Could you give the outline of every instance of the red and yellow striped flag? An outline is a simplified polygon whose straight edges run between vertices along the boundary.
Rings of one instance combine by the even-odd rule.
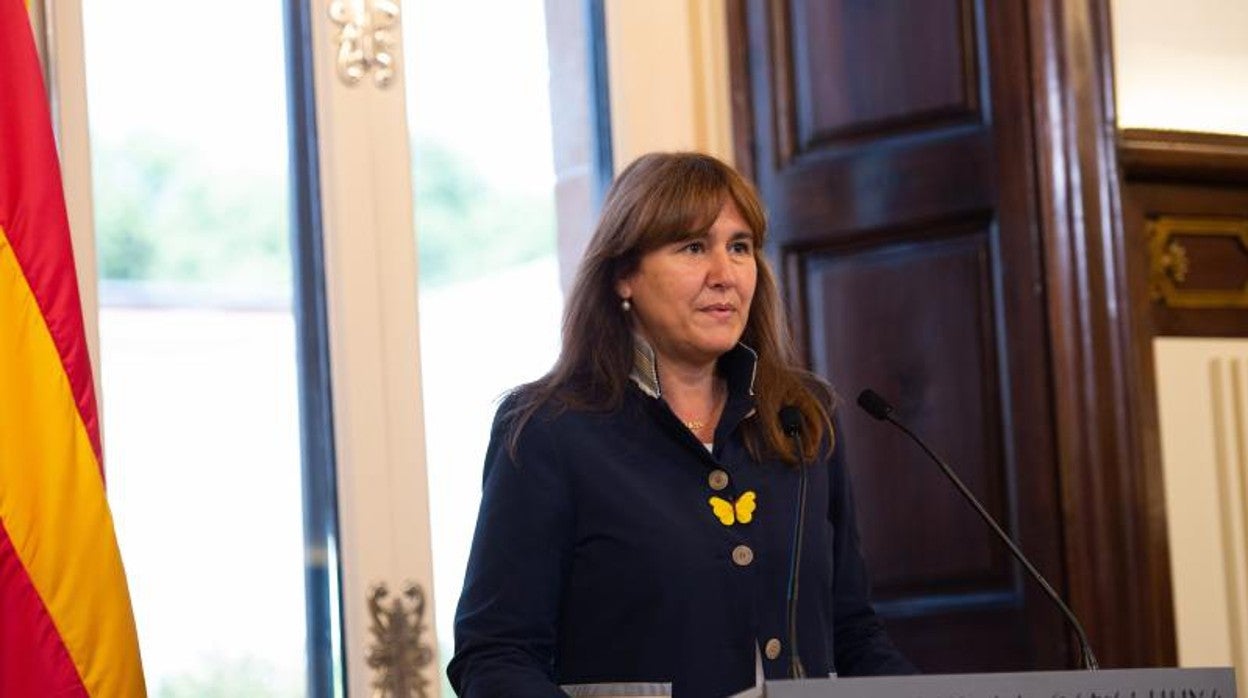
[[[145,696],[136,632],[122,564],[105,495],[97,412],[57,154],[46,95],[24,0],[0,0],[0,697],[55,696]]]

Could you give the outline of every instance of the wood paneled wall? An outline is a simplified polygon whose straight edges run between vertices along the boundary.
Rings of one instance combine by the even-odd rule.
[[[1149,130],[1127,130],[1121,134],[1120,152],[1124,171],[1124,221],[1128,237],[1149,266],[1149,303],[1153,334],[1163,336],[1248,337],[1248,137]]]

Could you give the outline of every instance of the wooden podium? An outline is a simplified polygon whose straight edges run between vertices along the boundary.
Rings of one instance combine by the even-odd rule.
[[[927,675],[894,677],[805,679],[793,681],[767,681],[762,685],[737,694],[731,698],[1233,698],[1236,694],[1234,672],[1229,668],[1211,668],[1193,669],[1159,668],[1086,671],[1060,671],[978,674]]]

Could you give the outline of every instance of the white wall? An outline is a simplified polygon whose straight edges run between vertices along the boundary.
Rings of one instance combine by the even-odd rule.
[[[1248,0],[1112,0],[1112,15],[1119,127],[1196,131],[1248,135]]]

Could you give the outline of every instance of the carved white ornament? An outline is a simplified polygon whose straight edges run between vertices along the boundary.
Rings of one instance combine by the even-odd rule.
[[[396,70],[396,63],[394,53],[397,37],[394,29],[398,24],[399,10],[398,4],[392,0],[334,0],[329,7],[330,18],[339,28],[334,37],[337,47],[336,63],[339,76],[344,83],[354,86],[371,72],[374,84],[380,88],[385,88],[393,82]]]

